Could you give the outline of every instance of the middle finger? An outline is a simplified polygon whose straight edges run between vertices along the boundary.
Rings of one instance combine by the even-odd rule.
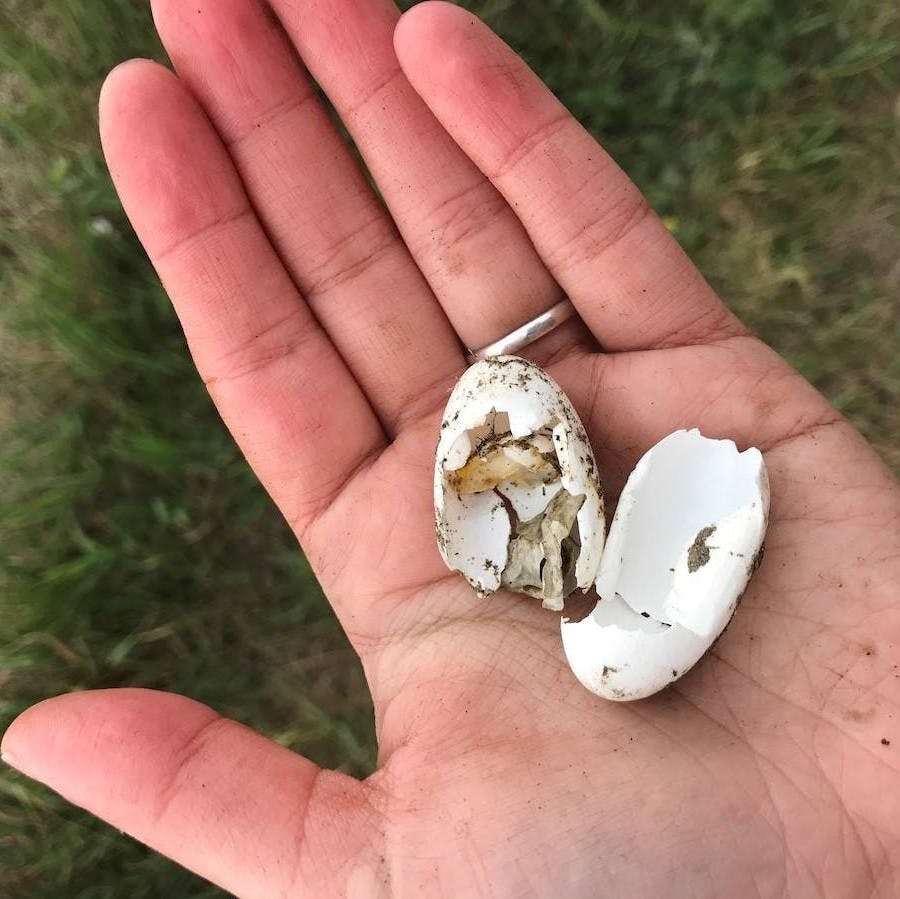
[[[393,33],[400,14],[393,0],[272,0],[271,4],[317,82],[322,86],[354,139],[406,243],[463,342],[472,350],[490,343],[551,308],[562,296],[561,289],[547,270],[511,207],[449,136],[401,73],[393,45]],[[528,352],[543,357],[576,344],[595,346],[581,321],[571,320]]]

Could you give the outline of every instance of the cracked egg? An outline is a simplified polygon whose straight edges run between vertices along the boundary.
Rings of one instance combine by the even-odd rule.
[[[602,494],[592,451],[580,418],[558,385],[539,366],[518,357],[494,357],[471,366],[455,386],[444,413],[435,464],[434,491],[436,527],[440,552],[450,568],[463,574],[479,595],[485,596],[501,588],[540,598],[545,608],[562,611],[565,598],[577,589],[590,590],[596,576],[603,547],[605,528]]]

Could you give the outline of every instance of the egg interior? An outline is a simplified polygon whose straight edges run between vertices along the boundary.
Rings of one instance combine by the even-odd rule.
[[[454,461],[464,460],[460,467],[445,466],[442,473],[443,486],[469,514],[464,529],[477,535],[482,528],[506,538],[505,550],[496,539],[491,541],[492,555],[485,555],[482,568],[499,574],[499,587],[540,598],[548,609],[563,609],[564,599],[577,588],[576,569],[581,547],[577,515],[585,500],[585,493],[573,494],[562,484],[562,465],[555,447],[561,442],[554,439],[554,429],[560,424],[552,420],[532,434],[515,437],[510,430],[508,413],[491,410],[480,425],[461,433],[452,453]],[[465,575],[471,564],[478,566],[478,556],[462,558],[460,569]],[[485,498],[491,503],[485,522]]]

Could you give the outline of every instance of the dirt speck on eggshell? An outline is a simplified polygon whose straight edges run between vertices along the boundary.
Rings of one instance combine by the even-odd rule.
[[[688,552],[688,568],[689,572],[694,573],[709,562],[711,549],[706,542],[715,532],[716,526],[709,526],[701,529],[698,533],[693,543]]]

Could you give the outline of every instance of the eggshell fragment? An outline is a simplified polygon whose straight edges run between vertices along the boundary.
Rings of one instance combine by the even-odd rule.
[[[761,454],[754,448],[740,454],[732,441],[707,439],[696,430],[675,432],[651,449],[636,466],[623,489],[600,566],[596,586],[600,600],[591,614],[579,622],[562,620],[563,645],[572,670],[587,688],[608,699],[636,699],[651,695],[689,670],[725,628],[756,565],[766,528],[769,504],[769,486]]]
[[[670,625],[639,615],[618,597],[599,602],[592,613],[581,622],[567,622],[563,618],[562,633],[564,647],[569,664],[579,681],[589,690],[607,699],[622,701],[643,698],[659,691],[678,678],[698,661],[709,647],[710,641],[683,627]]]

